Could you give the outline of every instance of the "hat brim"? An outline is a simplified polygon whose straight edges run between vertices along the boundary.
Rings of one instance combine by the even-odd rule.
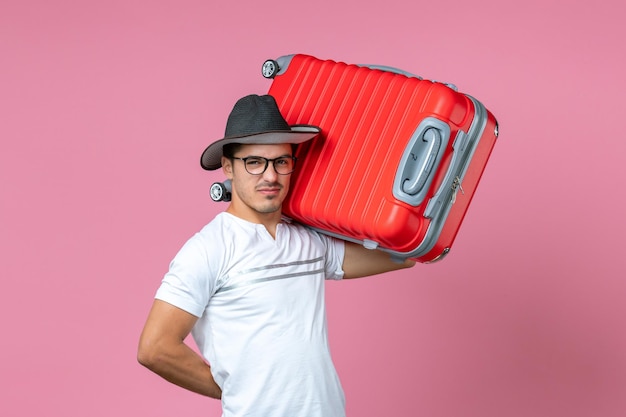
[[[286,143],[293,144],[297,144],[305,142],[317,136],[320,132],[319,127],[308,125],[295,125],[291,127],[291,131],[274,131],[231,137],[226,137],[211,144],[203,151],[201,158],[201,165],[204,170],[214,170],[218,169],[222,166],[221,159],[223,155],[222,150],[223,146],[231,143],[252,144],[281,144]]]

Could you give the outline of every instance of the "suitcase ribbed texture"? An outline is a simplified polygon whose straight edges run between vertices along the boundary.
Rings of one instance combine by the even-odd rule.
[[[357,241],[372,241],[395,252],[409,252],[416,248],[424,238],[430,220],[423,215],[425,203],[418,208],[394,198],[392,188],[399,164],[408,142],[425,116],[444,120],[450,127],[451,144],[459,129],[467,131],[474,115],[473,103],[467,97],[442,84],[387,71],[316,58],[305,55],[294,55],[290,60],[287,68],[276,76],[269,91],[276,99],[283,115],[290,124],[310,124],[320,126],[323,132],[315,139],[299,146],[296,155],[298,159],[297,168],[292,177],[291,191],[283,206],[284,214],[310,226]],[[428,201],[442,181],[452,153],[446,150],[424,201]]]

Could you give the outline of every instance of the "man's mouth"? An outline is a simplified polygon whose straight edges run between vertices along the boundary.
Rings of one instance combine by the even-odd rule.
[[[263,194],[276,194],[280,192],[282,188],[280,185],[262,185],[258,187],[257,186],[257,191]]]

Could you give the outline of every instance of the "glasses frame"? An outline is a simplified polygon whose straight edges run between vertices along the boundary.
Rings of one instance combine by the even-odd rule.
[[[294,172],[297,159],[295,156],[290,155],[286,155],[271,159],[258,156],[238,157],[232,157],[232,159],[242,160],[244,163],[244,168],[248,174],[253,175],[263,175],[266,171],[269,166],[269,163],[272,162],[273,168],[277,175],[288,175]],[[263,169],[260,173],[252,173],[248,170],[247,163],[248,159],[259,159],[265,161],[265,165]],[[275,161],[283,159],[291,159],[293,162],[292,170],[287,173],[280,173],[276,168]]]

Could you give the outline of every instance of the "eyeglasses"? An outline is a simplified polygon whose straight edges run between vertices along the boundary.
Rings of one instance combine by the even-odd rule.
[[[297,158],[292,156],[282,156],[277,158],[271,159],[255,156],[248,157],[234,157],[232,158],[244,161],[244,166],[247,172],[252,175],[261,175],[266,171],[269,165],[269,162],[271,162],[276,173],[280,175],[287,175],[293,172],[295,168],[295,162]]]

